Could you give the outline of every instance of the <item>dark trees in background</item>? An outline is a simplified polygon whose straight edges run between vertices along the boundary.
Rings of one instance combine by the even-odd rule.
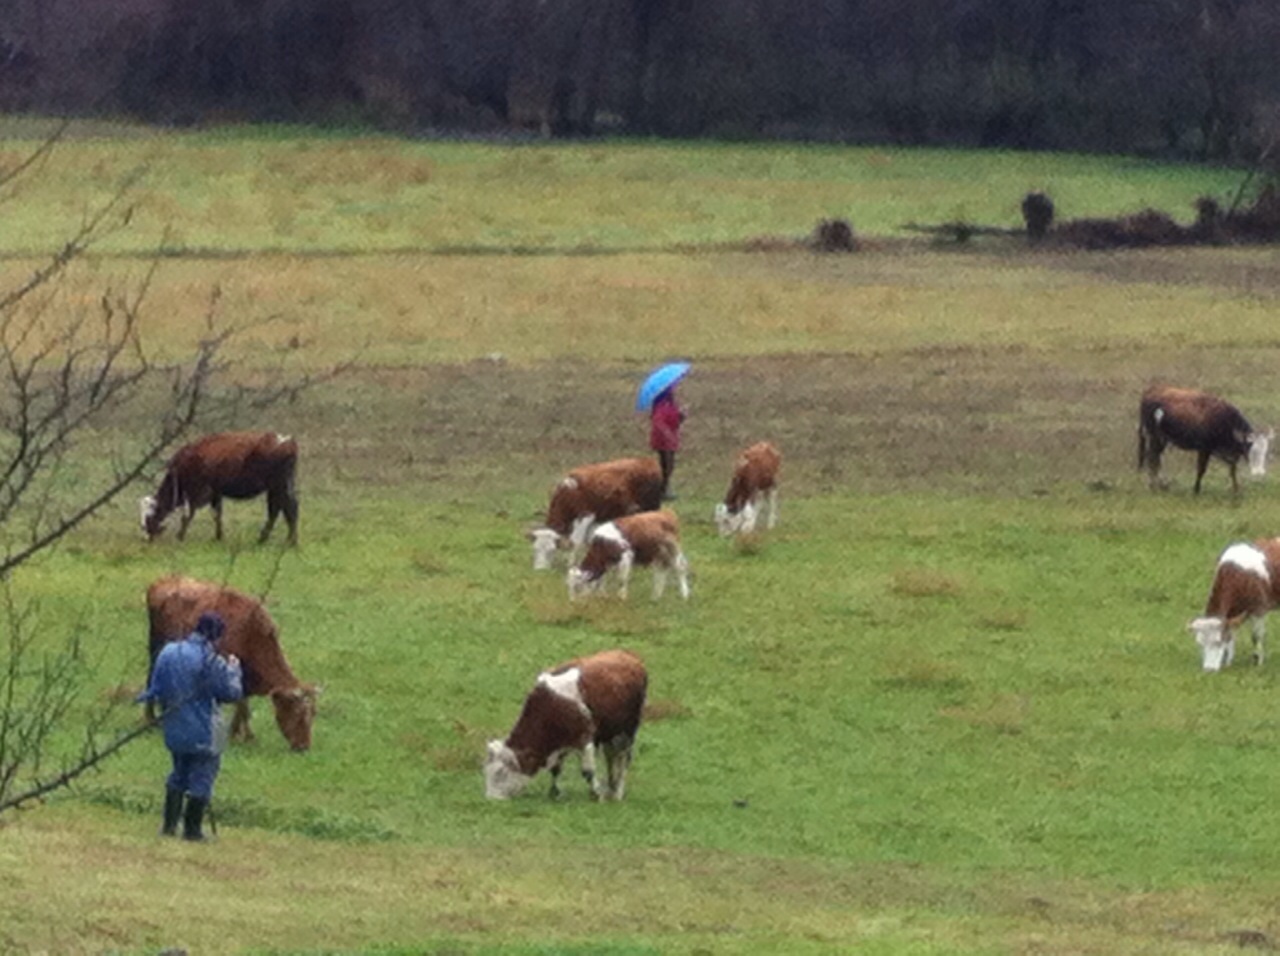
[[[200,0],[0,0],[0,108],[121,111],[165,122],[271,119],[497,131],[524,129],[555,135],[584,135],[605,130],[647,135],[773,137],[1151,152],[1212,158],[1250,158],[1274,137],[1280,117],[1280,5],[1273,0],[773,0]]]

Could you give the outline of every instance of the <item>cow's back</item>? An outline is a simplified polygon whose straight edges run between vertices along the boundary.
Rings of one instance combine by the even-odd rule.
[[[148,588],[147,599],[151,628],[152,659],[164,643],[182,639],[194,629],[200,615],[207,611],[217,613],[225,625],[224,634],[216,646],[223,656],[234,655],[240,659],[243,669],[244,691],[247,696],[265,694],[282,683],[279,677],[292,675],[280,647],[276,625],[259,601],[234,589],[180,576],[159,579]]]
[[[178,474],[184,486],[193,483],[205,485],[231,497],[245,497],[260,493],[270,484],[273,475],[283,471],[291,472],[295,466],[298,452],[296,441],[271,432],[226,432],[206,436],[181,448],[170,461],[169,468]]]
[[[619,649],[606,651],[562,665],[562,668],[573,666],[580,667],[579,687],[582,697],[592,714],[596,727],[596,742],[607,742],[620,735],[633,738],[640,723],[647,690],[647,672],[641,659],[631,652]]]

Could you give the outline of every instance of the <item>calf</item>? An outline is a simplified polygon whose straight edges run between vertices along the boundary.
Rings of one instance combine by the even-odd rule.
[[[716,506],[714,514],[715,523],[722,536],[753,532],[757,521],[764,511],[768,511],[767,527],[771,529],[776,526],[778,515],[777,476],[782,458],[776,447],[768,442],[759,442],[742,451],[735,464],[735,469],[724,501]]]
[[[1168,444],[1197,453],[1197,464],[1194,493],[1199,494],[1204,474],[1211,457],[1218,457],[1228,465],[1234,493],[1238,493],[1237,464],[1241,458],[1247,458],[1251,476],[1262,477],[1265,473],[1268,450],[1275,431],[1257,433],[1237,408],[1221,398],[1199,391],[1154,384],[1143,392],[1140,404],[1138,436],[1138,467],[1147,469],[1151,488],[1161,487],[1160,472],[1162,453]]]
[[[535,570],[550,569],[556,550],[571,549],[571,561],[576,560],[591,530],[596,524],[636,513],[655,510],[662,505],[662,478],[660,466],[655,460],[647,458],[629,458],[582,466],[571,471],[554,489],[543,526],[529,532],[528,537],[533,543],[533,565]]]
[[[1264,657],[1265,615],[1280,602],[1280,537],[1230,545],[1220,556],[1204,614],[1188,624],[1202,650],[1203,670],[1216,671],[1230,664],[1234,656],[1234,629],[1251,620],[1255,663],[1261,665]]]
[[[147,605],[150,623],[149,655],[151,669],[163,644],[184,638],[194,627],[201,613],[212,610],[224,620],[225,631],[216,648],[222,656],[236,655],[242,664],[244,696],[237,704],[230,731],[233,739],[253,740],[248,697],[257,695],[271,698],[279,729],[294,751],[304,751],[310,748],[318,688],[298,681],[284,657],[275,623],[259,601],[236,590],[186,577],[170,576],[155,581],[147,590]]]
[[[682,598],[689,598],[688,563],[680,547],[678,519],[674,513],[664,510],[631,515],[599,526],[593,532],[586,552],[579,565],[569,569],[567,580],[570,599],[575,599],[586,592],[601,589],[605,573],[616,566],[620,597],[627,598],[630,574],[634,565],[653,567],[654,599],[660,598],[665,588],[667,571],[675,569]]]
[[[550,770],[552,799],[560,795],[559,776],[565,756],[574,751],[580,754],[582,772],[597,800],[620,800],[624,797],[625,779],[646,696],[647,674],[641,659],[626,650],[609,650],[584,658],[575,659],[540,674],[532,691],[528,694],[518,720],[505,741],[493,740],[488,744],[484,767],[486,797],[505,800],[521,792],[542,768]],[[606,780],[600,782],[595,773],[595,748],[601,748],[606,760]]]
[[[289,544],[297,543],[298,503],[295,486],[298,445],[291,438],[271,432],[232,432],[208,435],[179,449],[168,462],[166,473],[155,494],[141,499],[142,527],[150,540],[161,534],[168,515],[175,510],[184,509],[176,537],[183,539],[195,511],[206,504],[214,511],[216,540],[223,538],[222,498],[247,499],[266,493],[268,515],[259,537],[260,543],[267,540],[279,514],[283,512],[289,529]]]

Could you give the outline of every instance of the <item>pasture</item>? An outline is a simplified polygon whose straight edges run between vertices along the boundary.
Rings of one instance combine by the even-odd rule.
[[[965,217],[1013,225],[1024,189],[1046,187],[1067,216],[1159,206],[1184,219],[1196,194],[1229,194],[1234,174],[1113,159],[817,148],[604,144],[533,146],[357,140],[292,131],[135,135],[113,130],[64,142],[35,186],[15,198],[2,275],[17,276],[88,200],[70,182],[101,190],[142,161],[151,167],[135,224],[71,280],[68,298],[141,274],[143,253],[173,231],[145,313],[150,340],[175,352],[193,340],[211,286],[231,316],[274,317],[238,356],[247,369],[283,354],[298,368],[320,368],[360,348],[356,369],[245,425],[289,432],[300,440],[301,548],[256,547],[262,503],[227,503],[223,546],[202,511],[183,543],[142,541],[132,494],[14,578],[51,636],[82,625],[94,643],[93,702],[136,691],[146,671],[145,585],[173,570],[263,591],[298,677],[324,684],[311,753],[291,755],[262,700],[253,705],[258,740],[228,752],[215,801],[220,842],[194,847],[156,838],[167,753],[152,734],[46,805],[0,820],[0,950],[7,952],[547,952],[1198,953],[1280,942],[1277,677],[1280,658],[1204,676],[1185,622],[1201,610],[1218,552],[1231,540],[1280,533],[1280,476],[1231,497],[1219,463],[1193,499],[1190,455],[1169,452],[1170,493],[1152,494],[1134,468],[1137,394],[1153,378],[1195,385],[1230,396],[1258,427],[1280,422],[1280,269],[1273,250],[1232,249],[1060,254],[993,244],[959,251],[903,241],[902,222]],[[675,476],[694,597],[649,602],[647,571],[637,571],[630,599],[568,603],[562,574],[535,575],[523,534],[567,466],[645,451],[645,424],[630,411],[635,384],[651,365],[679,355],[696,363],[681,396],[691,411]],[[484,801],[479,764],[487,738],[505,736],[541,667],[613,645],[636,650],[650,667],[650,705],[623,804],[593,804],[572,771],[562,801],[545,800],[546,776],[509,804]],[[718,539],[710,518],[739,447],[766,437],[784,451],[780,527],[743,544]],[[836,214],[876,240],[856,256],[746,251],[755,236],[797,235]],[[129,434],[130,422],[94,437],[105,451]]]

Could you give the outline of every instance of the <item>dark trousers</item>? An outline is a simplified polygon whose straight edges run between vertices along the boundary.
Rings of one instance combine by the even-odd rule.
[[[657,453],[662,475],[662,491],[665,496],[669,488],[671,475],[674,470],[676,452],[667,450],[658,450]]]
[[[211,800],[214,783],[220,768],[220,755],[205,753],[175,753],[171,753],[174,768],[167,780],[166,785],[168,789],[186,793],[192,797],[207,801]]]

